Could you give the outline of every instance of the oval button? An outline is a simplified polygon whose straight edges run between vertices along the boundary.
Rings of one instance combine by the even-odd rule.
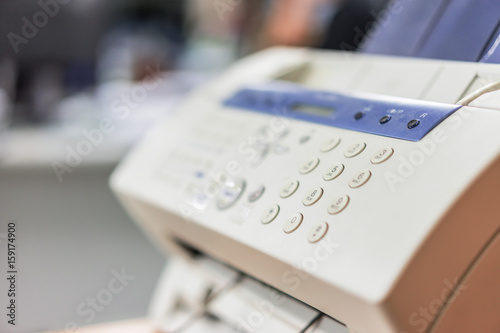
[[[283,226],[283,231],[286,233],[290,233],[296,230],[301,224],[303,220],[303,215],[300,213],[296,213],[290,217],[285,223]]]
[[[375,152],[370,159],[371,163],[375,164],[379,164],[386,161],[387,160],[393,155],[394,151],[392,148],[388,147],[384,147]]]
[[[261,218],[261,222],[264,224],[267,224],[273,221],[277,216],[280,210],[280,207],[276,204],[271,206],[264,212],[264,213]]]
[[[285,198],[289,197],[296,191],[299,186],[299,182],[296,180],[292,180],[288,182],[282,187],[282,188],[280,192],[280,197]]]
[[[353,175],[349,182],[349,186],[352,188],[357,188],[363,185],[369,180],[371,176],[371,172],[368,170],[362,170]]]
[[[366,143],[360,141],[352,145],[344,152],[344,156],[347,158],[351,158],[356,156],[360,154],[366,147]]]
[[[249,202],[253,202],[259,199],[263,194],[265,190],[265,186],[261,185],[254,190],[248,195],[248,200]]]
[[[227,181],[226,185],[223,187],[216,200],[216,204],[217,208],[221,210],[226,209],[230,207],[238,200],[245,189],[246,183],[243,179],[236,179],[231,181]]]
[[[327,141],[320,147],[320,151],[323,152],[327,152],[332,150],[339,145],[340,141],[341,141],[340,138],[336,137],[334,137]]]
[[[328,213],[334,215],[339,213],[344,210],[347,206],[349,202],[350,199],[348,195],[342,195],[337,197],[332,200],[328,207]]]
[[[340,163],[336,163],[328,168],[323,175],[323,179],[327,181],[333,180],[334,179],[338,177],[344,170],[344,165]]]
[[[315,169],[319,163],[319,158],[315,157],[306,162],[300,167],[299,172],[303,174],[305,174],[309,173]]]
[[[323,190],[321,187],[317,187],[309,192],[303,199],[303,204],[306,206],[310,206],[317,202],[322,196],[323,194]]]
[[[311,228],[307,238],[310,243],[314,243],[319,241],[320,240],[324,237],[328,230],[328,224],[325,222],[319,222]]]
[[[252,166],[256,166],[260,165],[267,155],[268,155],[269,151],[269,145],[258,145],[255,147],[256,154],[252,160],[251,159],[250,163]]]

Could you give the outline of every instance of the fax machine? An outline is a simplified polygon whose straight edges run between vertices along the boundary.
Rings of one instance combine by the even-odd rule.
[[[271,48],[241,60],[226,73],[190,96],[174,116],[158,124],[118,167],[111,179],[111,186],[123,204],[149,237],[170,257],[152,303],[151,314],[160,332],[349,332],[354,333],[449,332],[500,332],[500,119],[500,65],[412,59],[293,48]]]

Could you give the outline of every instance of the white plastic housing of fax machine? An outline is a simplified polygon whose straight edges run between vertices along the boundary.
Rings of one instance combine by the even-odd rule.
[[[363,333],[386,332],[500,332],[500,99],[495,90],[500,80],[500,65],[408,59],[290,48],[271,48],[241,60],[219,78],[195,92],[180,107],[175,116],[159,123],[119,166],[111,178],[111,186],[127,210],[160,248],[171,254],[171,267],[161,281],[151,312],[165,331],[195,332],[215,324],[187,323],[189,318],[201,318],[208,312],[227,321],[234,331],[275,331],[328,332],[318,317],[335,324],[330,331]],[[262,287],[281,292],[288,304],[263,295]],[[244,310],[243,302],[253,294],[263,305]],[[192,309],[168,318],[168,307]],[[167,300],[183,293],[187,300],[184,305]],[[206,259],[191,259],[194,252],[202,254]]]

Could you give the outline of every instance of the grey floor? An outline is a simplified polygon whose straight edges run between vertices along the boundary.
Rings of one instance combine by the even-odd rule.
[[[6,268],[6,239],[0,239],[0,306],[0,332],[33,332],[46,330],[65,329],[69,332],[76,326],[144,316],[154,287],[165,260],[149,242],[134,223],[129,219],[109,190],[108,181],[113,166],[82,166],[77,168],[60,183],[50,168],[0,169],[0,236],[6,233],[6,225],[10,219],[17,222],[17,267],[18,271],[16,311],[16,326],[8,325],[6,317],[7,291],[5,282]],[[114,274],[124,271],[130,279],[121,285]]]

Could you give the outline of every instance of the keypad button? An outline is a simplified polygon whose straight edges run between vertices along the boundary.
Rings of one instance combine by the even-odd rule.
[[[366,183],[370,178],[371,177],[371,173],[370,171],[365,169],[365,170],[360,171],[353,175],[349,182],[349,186],[352,188],[356,188],[360,187]]]
[[[327,169],[323,175],[323,179],[327,181],[333,180],[334,179],[338,177],[344,170],[344,165],[340,163],[338,163],[331,166]]]
[[[299,186],[299,182],[296,180],[292,180],[288,182],[282,187],[282,188],[280,192],[280,197],[285,198],[289,197],[297,190]]]
[[[309,173],[315,169],[319,163],[320,162],[319,158],[316,157],[309,160],[302,165],[299,170],[300,173],[305,174]]]
[[[290,129],[288,128],[286,128],[282,130],[277,133],[276,140],[274,141],[279,141],[283,139],[290,133]]]
[[[275,205],[277,204],[270,206],[263,214],[261,218],[261,222],[264,224],[267,224],[271,222],[278,216],[280,209],[279,205]]]
[[[251,192],[250,193],[248,196],[248,200],[249,202],[253,202],[259,199],[263,194],[265,190],[265,186],[261,185]]]
[[[304,144],[308,142],[311,138],[311,136],[309,135],[305,135],[303,136],[299,139],[299,143],[302,144]]]
[[[384,116],[379,119],[379,123],[381,124],[385,124],[389,122],[392,118],[390,115],[386,115]]]
[[[366,148],[366,144],[365,143],[360,141],[354,144],[347,148],[348,149],[344,152],[344,156],[347,158],[351,158],[354,157],[358,155]]]
[[[241,179],[235,179],[233,180],[228,180],[225,185],[221,190],[216,200],[216,205],[218,209],[224,209],[228,208],[234,204],[239,198],[243,192],[245,188],[245,181]]]
[[[323,190],[321,187],[317,187],[310,191],[303,199],[303,201],[302,201],[305,206],[310,206],[314,204],[321,198],[323,194]]]
[[[408,130],[409,129],[412,129],[416,127],[420,124],[420,121],[416,119],[412,119],[414,120],[409,121],[407,125]]]
[[[254,157],[250,162],[252,166],[257,166],[261,164],[268,154],[269,152],[269,147],[268,145],[258,144],[254,147],[255,149],[256,154]]]
[[[373,154],[370,160],[372,164],[378,164],[383,162],[390,158],[393,155],[394,151],[393,149],[389,147],[385,147],[380,149]]]
[[[364,113],[362,112],[358,112],[354,115],[354,119],[357,120],[359,120],[363,118],[364,117]]]
[[[327,141],[320,147],[320,151],[323,152],[327,152],[332,150],[338,146],[341,140],[337,137],[334,137]]]
[[[347,206],[350,200],[349,196],[347,195],[342,195],[333,199],[328,206],[328,213],[334,215],[339,213],[344,210]]]
[[[319,241],[324,237],[328,230],[328,223],[324,222],[319,222],[311,228],[307,238],[310,243],[315,243]]]
[[[283,227],[283,231],[286,233],[290,233],[296,230],[301,224],[303,220],[303,215],[300,213],[296,213],[290,217],[284,224]]]

